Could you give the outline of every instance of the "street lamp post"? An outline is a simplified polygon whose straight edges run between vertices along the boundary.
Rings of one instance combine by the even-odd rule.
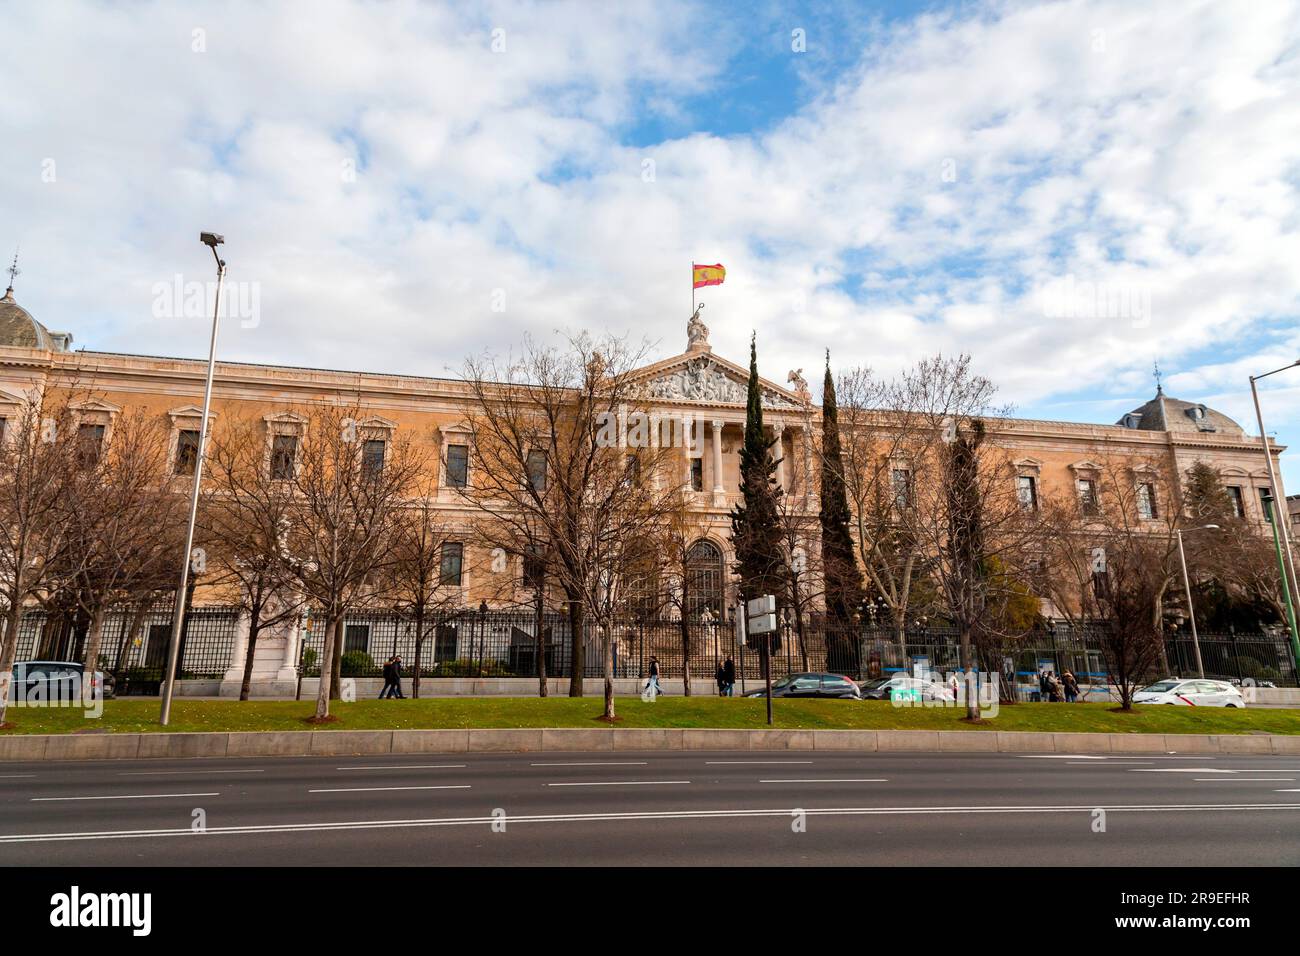
[[[1199,642],[1192,596],[1182,537],[1184,530],[1190,531],[1205,530],[1216,530],[1220,527],[1214,523],[1189,529],[1176,529],[1180,562],[1187,603],[1192,636],[1194,653],[1198,676],[1203,679],[1205,675]]]
[[[175,596],[173,619],[162,696],[160,723],[165,726],[169,723],[182,624],[184,613],[200,490],[204,465],[215,364],[215,351],[218,337],[221,293],[227,263],[217,254],[217,246],[224,243],[224,238],[214,233],[202,232],[200,241],[211,249],[217,264],[217,283],[198,447],[196,455],[191,492],[191,500],[180,579]]]
[[[1285,514],[1279,514],[1279,508],[1284,507],[1285,499],[1281,492],[1268,437],[1263,420],[1256,382],[1261,379],[1300,365],[1300,358],[1289,365],[1249,378],[1257,421],[1264,448],[1272,498],[1271,517],[1278,555],[1278,561],[1291,638],[1293,656],[1300,667],[1300,631],[1297,627],[1296,615],[1292,597],[1292,584],[1300,585],[1300,579],[1297,580]]]

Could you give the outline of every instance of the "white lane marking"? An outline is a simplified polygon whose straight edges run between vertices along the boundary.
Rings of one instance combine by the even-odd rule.
[[[1066,765],[1079,766],[1107,766],[1126,765],[1149,764],[1151,761],[1115,761],[1102,765],[1089,762],[1075,761],[1069,761]]]
[[[1104,756],[1086,755],[1042,754],[1044,755],[1017,755],[1022,759],[1052,759],[1075,760],[1088,760],[1086,761],[1100,760],[1104,761],[1110,758]]]
[[[1290,789],[1278,789],[1273,792],[1296,792],[1300,793],[1300,788],[1292,788]]]
[[[706,765],[810,765],[815,761],[809,760],[722,760],[720,761],[705,761]]]
[[[1218,777],[1214,778],[1193,778],[1195,782],[1231,782],[1235,783],[1254,782],[1294,782],[1295,778],[1256,778],[1236,779]]]
[[[143,799],[220,796],[216,791],[209,793],[180,793],[158,794],[124,795],[99,795],[83,796],[30,798],[32,802],[85,801],[98,800]]]
[[[1192,768],[1163,768],[1143,769],[1133,770],[1128,772],[1180,773],[1205,773],[1232,774],[1238,772],[1230,769],[1214,768],[1194,767]]]
[[[863,783],[888,782],[886,778],[825,778],[821,779],[805,778],[782,778],[780,779],[760,779],[759,783],[768,784],[795,783],[800,784],[835,783]]]
[[[593,766],[643,766],[647,765],[647,761],[623,761],[619,762],[611,761],[591,761],[587,762],[539,762],[529,763],[533,767],[570,767]]]
[[[4,775],[0,775],[0,779],[28,778],[35,777],[35,774],[8,774]]]
[[[328,823],[291,823],[207,828],[202,836],[229,835],[256,835],[265,833],[320,832],[347,830],[491,825],[499,820],[496,816],[357,821]],[[602,821],[615,822],[643,820],[789,818],[796,808],[774,808],[644,812],[523,815],[509,817],[509,823],[565,823]],[[826,816],[879,815],[1046,814],[1069,813],[1092,813],[1097,807],[1093,805],[1028,806],[965,806],[801,809],[804,814]],[[112,839],[143,839],[172,836],[194,836],[196,832],[187,827],[169,829],[18,834],[0,835],[0,844]],[[1262,811],[1300,810],[1300,803],[1232,804],[1115,805],[1101,807],[1109,812],[1171,812]]]
[[[691,784],[690,780],[653,780],[651,781],[610,781],[588,782],[554,782],[545,784],[550,787],[577,787],[600,786],[624,786],[647,785],[674,785]]]
[[[178,770],[160,771],[143,771],[119,772],[118,775],[187,775],[265,773],[265,769],[233,769],[231,770],[205,770],[183,771]]]
[[[335,767],[339,771],[363,771],[386,770],[419,769],[440,769],[465,768],[467,764],[439,764],[435,765],[390,765]]]
[[[471,785],[429,785],[427,786],[374,787],[350,788],[310,789],[308,793],[335,793],[358,792],[399,791],[412,790],[438,790],[461,789],[470,789]]]

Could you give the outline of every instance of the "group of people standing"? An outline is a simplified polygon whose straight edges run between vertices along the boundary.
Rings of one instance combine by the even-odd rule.
[[[1050,669],[1040,673],[1040,699],[1044,701],[1073,703],[1077,701],[1080,695],[1078,683],[1074,675],[1068,670],[1058,677]]]

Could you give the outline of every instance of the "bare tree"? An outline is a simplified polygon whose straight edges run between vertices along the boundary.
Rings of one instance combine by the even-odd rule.
[[[437,501],[436,473],[430,470],[418,478],[413,487],[414,498],[397,512],[391,541],[388,565],[383,577],[383,589],[412,620],[415,629],[412,686],[412,698],[419,698],[423,652],[427,626],[432,622],[436,624],[462,603],[459,582],[444,579],[444,560],[447,545],[459,543],[461,537],[451,530]]]
[[[408,440],[396,436],[385,442],[382,459],[377,465],[363,453],[363,434],[357,425],[363,410],[338,404],[315,410],[306,424],[291,462],[271,464],[290,486],[298,505],[284,538],[289,563],[298,587],[320,609],[325,622],[326,644],[322,661],[314,721],[330,720],[329,699],[337,694],[341,626],[346,613],[357,604],[385,565],[402,503],[422,469],[421,456]]]
[[[0,637],[0,727],[5,723],[18,640],[25,604],[48,588],[57,587],[56,573],[63,563],[71,539],[67,532],[69,516],[68,485],[75,468],[75,432],[67,404],[48,401],[42,392],[32,392],[17,418],[4,422],[0,435],[0,598],[5,614]]]
[[[595,338],[583,332],[554,347],[526,340],[521,355],[504,359],[487,356],[466,360],[464,374],[468,392],[463,410],[473,455],[469,479],[460,491],[478,512],[478,525],[488,539],[505,548],[530,547],[545,555],[547,571],[564,592],[569,614],[572,645],[569,696],[582,696],[586,641],[584,623],[589,612],[608,606],[597,584],[618,549],[609,538],[611,530],[598,522],[622,513],[628,494],[618,490],[626,472],[635,474],[634,487],[644,490],[652,468],[628,463],[656,457],[649,448],[630,449],[623,431],[629,415],[641,407],[635,376],[647,349],[610,336]]]
[[[182,551],[183,499],[167,487],[168,437],[160,422],[139,409],[119,416],[104,436],[79,436],[71,502],[75,510],[69,526],[72,539],[71,588],[90,622],[82,660],[89,673],[100,666],[104,617],[112,607],[137,601],[142,593],[155,592],[166,586]]]
[[[243,419],[224,423],[210,441],[208,453],[208,478],[200,529],[214,551],[212,558],[218,575],[214,583],[231,585],[250,622],[240,689],[240,701],[249,699],[258,638],[263,631],[299,615],[303,600],[290,565],[286,538],[298,505],[291,482],[275,479],[270,466],[268,441],[261,420]]]

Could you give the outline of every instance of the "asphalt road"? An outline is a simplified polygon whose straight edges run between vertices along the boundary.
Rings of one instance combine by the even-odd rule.
[[[719,865],[984,865],[1227,866],[1300,864],[1300,757],[1097,756],[984,754],[672,753],[643,753],[414,755],[18,763],[0,763],[0,865],[364,865]]]

